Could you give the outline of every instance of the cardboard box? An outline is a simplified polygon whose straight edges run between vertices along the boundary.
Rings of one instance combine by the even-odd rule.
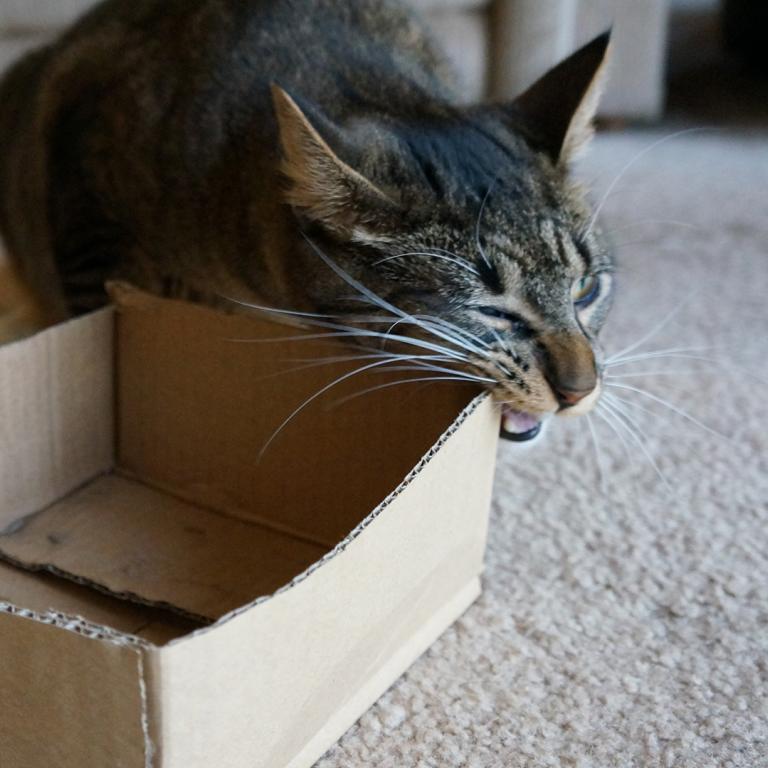
[[[398,385],[374,369],[332,387],[293,419],[259,456],[269,436],[303,400],[361,364],[350,361],[311,367],[300,359],[328,356],[332,340],[291,340],[303,330],[150,296],[124,288],[118,292],[117,305],[0,349],[0,764],[7,768],[297,768],[311,765],[479,594],[499,414],[489,399],[465,384]],[[382,382],[393,385],[347,399]]]

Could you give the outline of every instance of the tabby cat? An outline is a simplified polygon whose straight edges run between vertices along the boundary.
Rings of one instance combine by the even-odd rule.
[[[159,293],[218,304],[232,298],[369,343],[387,334],[437,366],[485,383],[504,404],[504,435],[520,441],[534,437],[549,414],[587,412],[599,397],[601,363],[596,338],[611,301],[611,261],[581,190],[569,178],[569,162],[589,137],[606,58],[608,35],[599,36],[551,71],[513,103],[462,107],[448,68],[413,13],[392,0],[106,0],[55,42],[19,62],[0,85],[0,231],[19,271],[53,322],[105,304],[104,281],[117,276]]]

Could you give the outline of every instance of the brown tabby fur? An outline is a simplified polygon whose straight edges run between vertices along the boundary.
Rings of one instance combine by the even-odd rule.
[[[271,307],[325,314],[352,323],[359,314],[381,314],[381,307],[363,307],[342,272],[412,318],[428,316],[481,341],[483,353],[466,353],[464,367],[495,379],[493,389],[516,408],[541,415],[564,405],[561,392],[596,393],[600,367],[595,337],[610,304],[610,279],[604,278],[602,293],[587,310],[574,309],[571,286],[586,274],[609,272],[611,259],[599,241],[580,190],[568,180],[568,161],[588,134],[608,37],[593,41],[511,105],[460,107],[447,67],[415,17],[394,1],[362,0],[106,0],[55,43],[21,61],[0,84],[0,232],[19,271],[53,322],[105,303],[104,281],[119,276],[155,292],[215,303],[230,297]],[[430,329],[413,321],[408,331],[426,338]]]

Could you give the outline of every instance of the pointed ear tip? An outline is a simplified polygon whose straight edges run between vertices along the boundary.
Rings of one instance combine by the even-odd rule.
[[[273,103],[278,110],[291,110],[295,112],[301,113],[302,111],[294,97],[280,85],[275,82],[271,82],[270,87]]]
[[[604,55],[609,49],[611,47],[613,31],[613,23],[601,33],[594,38],[588,45],[589,47],[593,47]]]
[[[290,98],[288,93],[276,82],[270,82],[270,89],[272,97],[274,101],[284,101]]]

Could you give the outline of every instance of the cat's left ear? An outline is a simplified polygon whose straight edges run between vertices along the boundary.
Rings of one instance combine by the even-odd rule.
[[[287,202],[307,217],[338,235],[347,238],[363,237],[395,204],[374,184],[339,158],[315,125],[320,122],[325,134],[332,134],[337,143],[344,143],[343,133],[320,115],[308,116],[309,107],[303,109],[295,99],[279,86],[273,84],[272,92],[283,154],[282,170],[288,181]]]
[[[516,118],[522,121],[532,138],[532,142],[546,152],[556,164],[567,165],[589,141],[593,134],[593,122],[605,84],[607,65],[610,53],[611,30],[607,30],[564,60],[544,75],[512,103],[512,110]]]

